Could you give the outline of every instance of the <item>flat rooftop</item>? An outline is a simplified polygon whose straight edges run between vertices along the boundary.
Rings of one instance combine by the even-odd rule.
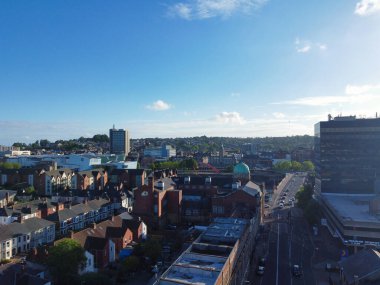
[[[353,222],[380,223],[380,212],[375,215],[370,213],[369,209],[370,201],[377,197],[373,195],[347,195],[337,194],[323,193],[322,195],[325,200],[329,205],[333,207],[335,214],[339,216],[342,221]]]
[[[203,242],[207,241],[209,243],[216,244],[220,244],[225,242],[228,243],[235,243],[240,237],[244,231],[248,221],[244,219],[222,218],[216,218],[214,221],[207,229],[201,237],[201,241]]]
[[[216,218],[212,224],[204,232],[161,276],[158,284],[167,285],[184,284],[211,285],[215,284],[233,248],[246,229],[249,220],[244,219],[226,218]]]

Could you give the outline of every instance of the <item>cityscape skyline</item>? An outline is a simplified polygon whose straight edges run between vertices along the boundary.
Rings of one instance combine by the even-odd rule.
[[[380,0],[283,2],[272,0],[176,0],[151,3],[115,1],[107,5],[99,1],[90,1],[55,3],[47,1],[0,2],[0,96],[1,100],[0,133],[0,144],[9,145],[17,141],[30,143],[40,139],[57,140],[106,134],[112,125],[129,130],[132,138],[209,136],[256,137],[313,134],[313,125],[319,121],[327,121],[327,114],[375,117],[380,110],[380,61],[380,30],[373,27],[380,27]]]

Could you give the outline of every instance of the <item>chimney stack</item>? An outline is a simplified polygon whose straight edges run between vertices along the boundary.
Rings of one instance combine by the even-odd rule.
[[[154,179],[153,175],[149,177],[148,178],[148,184],[149,188],[153,190],[154,188]]]

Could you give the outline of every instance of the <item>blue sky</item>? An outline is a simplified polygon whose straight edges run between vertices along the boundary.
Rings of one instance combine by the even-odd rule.
[[[9,145],[17,141],[32,142],[38,139],[53,140],[92,136],[98,133],[107,133],[111,126],[129,129],[133,138],[153,137],[220,136],[252,137],[312,134],[314,123],[327,119],[327,113],[373,117],[380,111],[380,0],[306,0],[221,0],[99,1],[95,0],[41,1],[19,1],[3,0],[0,5],[0,144]]]

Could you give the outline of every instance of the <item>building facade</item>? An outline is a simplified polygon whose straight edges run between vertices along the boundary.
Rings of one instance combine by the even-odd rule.
[[[330,115],[329,120],[324,122],[320,122],[315,125],[315,162],[316,168],[315,193],[321,205],[324,218],[321,220],[321,224],[327,227],[333,236],[339,238],[345,246],[362,247],[375,247],[380,248],[380,149],[380,118],[368,119],[358,119],[354,116],[332,118]]]
[[[130,141],[129,134],[128,130],[121,129],[117,129],[113,128],[109,130],[110,138],[110,152],[113,154],[123,154],[127,155],[130,151]]]
[[[358,119],[353,115],[348,117],[336,117],[324,122],[320,122],[315,125],[315,157],[317,177],[319,183],[317,188],[323,193],[371,194],[380,194],[380,118],[370,119]]]

